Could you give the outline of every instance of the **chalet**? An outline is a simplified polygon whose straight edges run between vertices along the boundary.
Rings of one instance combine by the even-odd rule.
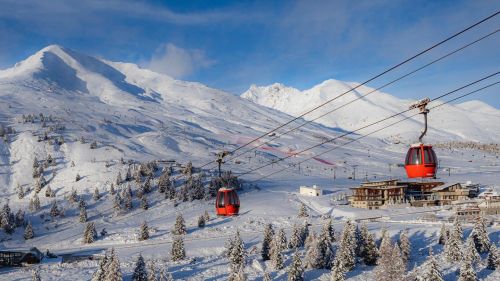
[[[405,196],[404,191],[407,185],[399,185],[397,180],[385,180],[387,181],[363,182],[360,187],[351,188],[353,194],[349,198],[350,204],[354,207],[369,209],[378,209],[386,205],[402,203],[405,201]]]
[[[469,199],[474,197],[474,192],[470,188],[464,187],[459,183],[452,184],[448,184],[435,187],[432,190],[436,199],[439,203],[439,205],[450,205],[454,201],[460,201]]]
[[[0,266],[21,266],[24,264],[31,264],[40,263],[43,257],[43,255],[37,248],[33,247],[28,250],[0,250]]]
[[[311,186],[313,187],[305,186],[300,186],[299,191],[299,192],[301,195],[314,196],[320,196],[322,195],[322,191],[321,188],[316,185]]]
[[[483,215],[495,215],[500,214],[500,199],[488,199],[490,200],[485,200],[478,204],[478,206],[480,210]]]

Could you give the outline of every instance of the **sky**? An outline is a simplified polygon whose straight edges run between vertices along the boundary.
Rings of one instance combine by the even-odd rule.
[[[260,85],[280,83],[303,90],[329,79],[362,82],[479,20],[500,10],[500,1],[492,0],[414,1],[392,0],[338,1],[309,0],[305,1],[206,1],[202,0],[184,1],[53,0],[49,1],[31,0],[0,0],[0,69],[8,68],[48,45],[57,44],[80,52],[114,61],[131,62],[178,79],[198,82],[239,95],[253,84]],[[500,65],[500,32],[383,91],[403,98],[432,97],[497,71]],[[367,86],[377,87],[388,81],[499,28],[500,15],[393,73],[372,82]],[[500,87],[496,86],[474,97],[500,108]]]

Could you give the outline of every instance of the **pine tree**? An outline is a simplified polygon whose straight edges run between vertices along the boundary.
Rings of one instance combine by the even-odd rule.
[[[462,231],[459,223],[456,219],[453,227],[450,231],[444,248],[444,252],[446,257],[449,262],[456,262],[461,260],[462,252],[461,254],[462,240],[462,234],[461,236]]]
[[[306,257],[306,264],[308,268],[314,269],[318,269],[322,268],[322,260],[321,251],[319,246],[318,239],[316,239],[314,235],[310,235],[310,237],[313,237],[311,241],[307,250]]]
[[[228,281],[246,281],[247,279],[247,278],[244,272],[244,265],[236,265],[238,266],[233,266],[230,268],[230,272],[228,277]]]
[[[307,221],[306,220],[302,226],[301,231],[301,246],[304,246],[306,240],[309,235],[309,225]]]
[[[370,266],[375,265],[378,257],[378,248],[377,250],[375,239],[373,234],[372,233],[368,233],[366,237],[365,243],[362,254],[363,261],[365,264]]]
[[[205,219],[203,215],[202,215],[198,217],[198,223],[197,223],[199,228],[203,228],[205,225]]]
[[[119,259],[118,258],[114,250],[114,248],[112,248],[110,253],[110,257],[106,267],[105,281],[122,281],[122,276]]]
[[[95,201],[99,201],[100,199],[100,195],[98,187],[96,186],[94,190],[93,196],[93,200]]]
[[[75,182],[76,182],[80,181],[81,177],[79,174],[78,172],[75,178]]]
[[[28,223],[25,229],[24,235],[24,239],[27,240],[32,239],[34,236],[34,234],[31,222],[28,222]]]
[[[270,249],[272,241],[274,235],[274,231],[272,227],[272,224],[267,224],[264,229],[263,240],[261,250],[261,254],[263,261],[269,260],[270,258]]]
[[[57,217],[58,215],[59,217],[60,212],[58,208],[57,201],[54,201],[51,208],[50,212],[50,216],[53,218]]]
[[[437,261],[433,255],[432,248],[432,246],[429,250],[429,255],[426,262],[423,273],[421,277],[421,281],[443,281],[442,274],[440,270],[439,265]]]
[[[175,235],[173,239],[173,241],[171,251],[171,257],[172,261],[177,261],[182,260],[184,259],[186,255],[185,252],[184,243],[182,235]]]
[[[149,177],[148,176],[143,186],[144,193],[150,193],[151,191],[151,178]]]
[[[19,209],[16,213],[15,217],[13,221],[14,226],[17,227],[25,226],[26,223],[25,218],[25,212],[21,209]]]
[[[479,253],[484,253],[488,252],[491,243],[487,233],[486,220],[482,217],[478,216],[475,221],[475,222],[474,226],[470,235],[472,238],[474,242],[476,248]]]
[[[327,236],[330,243],[334,243],[335,241],[335,234],[334,229],[332,223],[332,221],[329,217],[325,222],[323,226],[322,233]]]
[[[289,267],[287,280],[290,281],[300,281],[304,280],[303,275],[304,270],[303,269],[301,259],[298,251],[296,249],[295,252],[293,256],[291,265]]]
[[[113,182],[112,184],[111,182],[110,189],[110,194],[114,195],[116,192],[114,186]]]
[[[82,224],[83,223],[87,222],[87,215],[86,208],[87,207],[84,206],[80,207],[80,211],[79,220]]]
[[[477,250],[476,249],[473,238],[471,237],[470,237],[466,240],[465,247],[465,256],[464,258],[469,260],[471,261],[473,265],[480,260],[480,256]]]
[[[357,243],[356,241],[355,232],[356,227],[349,219],[345,224],[341,237],[340,244],[340,253],[337,255],[341,255],[341,260],[343,263],[343,267],[348,271],[352,270],[355,265],[355,260],[356,256],[355,251]]]
[[[130,193],[127,189],[123,189],[122,195],[121,196],[123,201],[123,205],[124,209],[129,210],[130,210],[133,208],[133,204],[131,192]]]
[[[270,255],[271,253],[271,261],[275,269],[278,270],[282,269],[284,266],[284,262],[282,252],[281,243],[277,235],[275,235],[271,244]]]
[[[270,275],[266,270],[263,275],[263,281],[270,281],[272,280]]]
[[[345,279],[345,274],[347,271],[343,265],[344,263],[341,259],[341,255],[337,255],[333,262],[330,278],[331,281],[344,281]]]
[[[23,187],[19,184],[18,183],[17,188],[18,199],[20,199],[20,200],[24,198],[24,196],[25,196]]]
[[[30,280],[35,281],[41,281],[41,279],[39,269],[38,267],[36,268],[32,271],[32,279]]]
[[[115,196],[113,198],[113,209],[117,212],[121,210],[122,206],[122,200],[119,194],[115,194]]]
[[[173,231],[172,229],[172,234],[177,235],[182,235],[187,234],[185,223],[185,221],[182,215],[183,214],[178,214],[177,218],[176,216],[176,221],[174,227]]]
[[[303,203],[302,203],[299,210],[298,215],[299,218],[306,217],[308,217],[309,216],[306,205]]]
[[[379,281],[392,280],[401,280],[404,275],[405,271],[405,267],[399,246],[396,243],[393,247],[389,246],[390,249],[382,251],[376,267],[374,271],[375,276],[375,280]]]
[[[153,260],[148,263],[147,274],[148,272],[147,280],[150,281],[158,281],[158,277],[156,271],[156,266]]]
[[[158,281],[174,281],[174,280],[171,273],[166,271],[163,267],[159,269],[161,270],[160,271]]]
[[[146,266],[144,260],[144,259],[141,254],[140,254],[137,259],[135,265],[134,271],[132,275],[132,280],[135,281],[148,281],[147,274]]]
[[[276,235],[277,235],[277,241],[281,252],[287,248],[287,241],[285,232],[283,228],[279,229]]]
[[[487,269],[492,270],[496,270],[500,265],[500,259],[497,248],[496,248],[495,244],[493,244],[490,246],[489,253],[487,260]]]
[[[53,192],[50,186],[47,186],[46,190],[45,191],[45,197],[55,197]]]
[[[241,239],[239,231],[237,230],[235,235],[233,239],[232,240],[232,245],[230,254],[229,258],[231,265],[231,266],[235,267],[242,266],[245,262],[246,257],[246,253],[242,239]]]
[[[145,210],[148,210],[149,208],[149,202],[148,204],[147,196],[144,194],[141,199],[141,208]]]
[[[294,223],[292,230],[288,247],[291,249],[295,249],[303,246],[301,234],[301,229],[299,225],[295,224]]]
[[[445,224],[443,223],[441,227],[440,233],[439,236],[438,243],[441,245],[445,245],[447,237],[447,229]]]
[[[68,199],[69,202],[72,203],[76,203],[78,200],[78,196],[76,190],[73,188]]]
[[[460,272],[459,276],[458,281],[476,281],[478,280],[476,272],[473,266],[473,262],[469,259],[465,258],[460,268]]]
[[[138,236],[138,240],[141,241],[149,239],[149,229],[147,224],[146,221],[142,221],[144,222],[141,224]]]
[[[37,194],[35,193],[33,196],[33,207],[35,211],[41,210],[40,209],[41,207],[39,198]]]
[[[204,214],[204,218],[205,222],[209,222],[210,218],[210,216],[207,210],[205,210]]]
[[[123,181],[122,179],[121,172],[118,172],[118,174],[116,180],[116,185],[119,186],[120,186],[120,185]]]
[[[100,261],[97,269],[94,273],[91,280],[94,281],[103,281],[105,280],[106,268],[109,258],[108,256],[108,252],[106,251],[104,256]]]
[[[170,200],[174,200],[176,197],[176,192],[174,182],[171,181],[169,177],[166,182],[166,186],[167,186],[165,194],[165,197]]]
[[[88,223],[87,222],[83,236],[83,242],[87,244],[93,243],[97,238],[97,233],[95,228],[95,224],[92,222]]]
[[[408,232],[406,228],[405,230],[402,231],[399,238],[399,247],[400,247],[403,260],[404,264],[407,265],[410,257],[411,249],[411,244],[408,236]]]

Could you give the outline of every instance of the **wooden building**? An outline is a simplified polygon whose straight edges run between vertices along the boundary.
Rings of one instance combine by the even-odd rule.
[[[398,184],[398,180],[385,180],[387,181],[366,182],[362,183],[360,187],[351,188],[353,194],[349,198],[350,204],[354,207],[369,209],[378,209],[391,204],[399,204],[405,202],[405,196],[404,191],[407,186]]]
[[[28,250],[0,250],[0,266],[21,266],[24,264],[32,264],[39,263],[43,257],[43,255],[38,249],[33,247]]]

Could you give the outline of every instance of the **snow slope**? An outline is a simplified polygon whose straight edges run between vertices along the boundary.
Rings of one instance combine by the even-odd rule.
[[[471,101],[461,104],[454,105],[448,104],[439,108],[429,114],[429,129],[426,139],[432,142],[439,141],[465,140],[469,141],[494,142],[500,137],[500,110],[478,101]],[[249,88],[241,97],[262,105],[279,110],[294,116],[298,116],[315,107],[342,94],[359,85],[358,83],[346,82],[335,80],[328,80],[309,89],[302,91],[279,84],[259,87],[254,85]],[[384,92],[376,91],[367,96],[317,120],[318,123],[331,127],[337,127],[346,130],[354,130],[375,121],[407,109],[415,100],[402,100]],[[407,143],[414,143],[423,127],[423,119],[420,115],[411,120],[375,134],[379,137],[392,139],[397,138]],[[329,111],[333,110],[374,90],[364,85],[331,102],[316,112],[304,116],[305,120],[311,120]],[[429,107],[440,103],[434,102]]]

